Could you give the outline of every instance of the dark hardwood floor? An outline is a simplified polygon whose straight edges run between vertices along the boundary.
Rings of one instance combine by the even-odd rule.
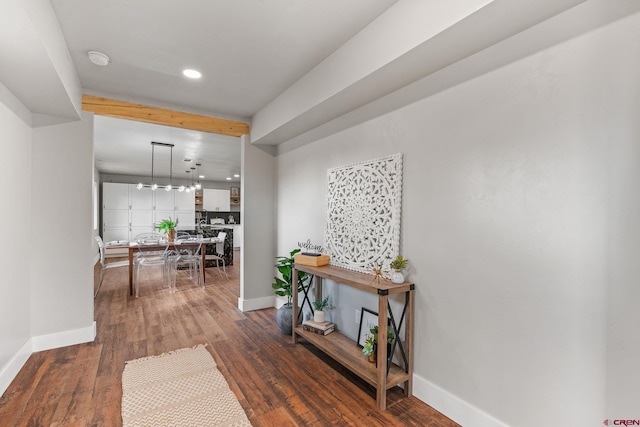
[[[239,294],[239,257],[236,251],[235,266],[228,268],[229,280],[221,279],[215,268],[207,269],[207,285],[204,291],[181,275],[176,293],[171,294],[159,284],[159,276],[144,276],[138,300],[128,295],[126,267],[108,270],[95,303],[95,318],[97,322],[97,336],[95,342],[34,353],[0,399],[0,426],[120,426],[121,376],[126,361],[205,343],[254,426],[458,426],[453,422],[414,397],[404,398],[399,388],[390,389],[387,412],[376,410],[374,390],[309,344],[292,345],[290,337],[280,334],[275,323],[275,308],[243,313],[236,308]]]

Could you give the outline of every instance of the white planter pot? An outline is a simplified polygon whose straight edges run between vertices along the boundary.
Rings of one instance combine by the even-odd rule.
[[[404,274],[400,271],[396,271],[398,270],[391,272],[391,281],[396,284],[399,284],[404,282]]]
[[[314,321],[317,322],[324,322],[325,320],[325,312],[316,310],[314,313]]]

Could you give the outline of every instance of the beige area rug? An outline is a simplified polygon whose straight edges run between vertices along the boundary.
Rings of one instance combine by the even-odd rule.
[[[122,377],[123,396],[122,401],[122,418],[124,427],[152,426],[251,426],[249,421],[239,402],[219,370],[213,358],[203,344],[192,348],[185,348],[160,355],[127,361]]]

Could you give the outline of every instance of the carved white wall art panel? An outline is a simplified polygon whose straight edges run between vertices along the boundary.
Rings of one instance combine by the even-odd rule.
[[[389,262],[399,254],[402,183],[402,153],[382,158],[371,160],[328,170],[328,188],[327,225],[325,235],[325,250],[331,257],[331,264],[337,266],[365,273],[373,274],[373,267],[388,268]]]

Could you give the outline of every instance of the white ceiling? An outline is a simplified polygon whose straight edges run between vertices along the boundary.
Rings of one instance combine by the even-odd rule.
[[[126,0],[93,1],[79,0],[5,0],[0,17],[0,94],[11,101],[15,111],[36,127],[78,119],[80,92],[192,113],[251,122],[251,142],[257,146],[274,145],[274,151],[281,153],[451,87],[502,65],[636,11],[638,2],[622,2],[613,14],[601,14],[599,0],[470,0],[464,2],[397,0]],[[174,175],[184,174],[181,159],[187,156],[202,161],[207,180],[222,180],[239,169],[240,155],[238,139],[96,117],[95,155],[100,172],[136,175],[150,174],[150,141],[175,143]],[[564,32],[527,31],[569,9]],[[112,60],[106,68],[91,64],[86,53],[91,50],[104,51]],[[198,68],[203,74],[202,80],[188,80],[180,74],[184,67]],[[508,48],[515,39],[519,40],[517,49]]]
[[[96,115],[94,123],[94,153],[98,170],[104,173],[123,175],[144,176],[151,176],[152,145],[150,141],[173,144],[173,177],[185,179],[191,175],[184,172],[201,162],[200,173],[206,181],[224,181],[231,177],[232,182],[240,181],[233,174],[240,174],[240,159],[239,138],[195,131],[128,120],[124,120]],[[163,147],[156,146],[154,156],[154,177],[168,177],[170,172],[171,149]],[[193,162],[185,162],[184,159],[191,159]]]
[[[285,0],[113,0],[98,2],[82,0],[52,0],[52,4],[83,88],[83,92],[189,112],[246,121],[398,0],[325,0],[319,1]],[[238,139],[114,119],[96,118],[95,149],[98,170],[104,173],[130,174],[139,175],[150,166],[151,141],[175,143],[174,159],[187,155],[202,160],[208,178],[217,180],[239,170],[240,156]],[[111,58],[108,67],[97,66],[89,61],[87,54],[91,49],[103,52]],[[196,68],[204,74],[200,80],[189,80],[181,75],[182,68]]]

